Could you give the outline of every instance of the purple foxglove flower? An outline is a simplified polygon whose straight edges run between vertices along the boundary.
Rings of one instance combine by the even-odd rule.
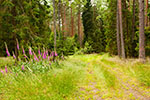
[[[19,51],[19,44],[17,42],[17,48]]]
[[[5,66],[5,72],[8,73],[7,66]]]
[[[4,74],[4,72],[5,71],[1,70],[1,73]]]
[[[48,56],[48,61],[50,57],[51,56]]]
[[[23,71],[25,69],[23,64],[21,68]]]
[[[24,53],[24,57],[27,58],[27,57]]]
[[[6,50],[7,56],[10,56],[10,54],[7,48]]]
[[[32,55],[32,51],[30,47],[29,50],[29,54]]]
[[[52,50],[51,55],[52,56],[54,56],[54,52]]]
[[[19,44],[18,39],[16,39],[17,44],[17,48],[19,51]]]
[[[41,54],[40,49],[39,48],[38,53],[40,56]]]
[[[39,57],[38,55],[39,59],[41,58],[40,54]]]
[[[46,59],[46,55],[45,50],[43,54],[43,59]]]
[[[55,51],[55,56],[59,56],[58,55]]]
[[[10,56],[10,54],[8,50],[7,44],[5,43],[6,50],[7,56]]]
[[[48,51],[46,49],[46,55],[48,55]]]
[[[13,58],[16,59],[16,57],[13,51]]]
[[[25,51],[23,46],[22,45],[22,51],[24,55],[25,53]]]
[[[34,59],[35,61],[39,61],[39,60],[34,52],[33,51],[34,55]]]

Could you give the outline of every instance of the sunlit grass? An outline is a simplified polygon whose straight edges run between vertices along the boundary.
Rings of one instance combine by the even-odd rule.
[[[31,100],[85,100],[91,99],[96,100],[99,98],[104,99],[132,99],[138,99],[133,91],[139,91],[144,98],[145,96],[150,97],[150,88],[149,90],[150,82],[150,64],[148,63],[143,64],[139,62],[135,59],[130,59],[124,60],[117,57],[112,57],[107,54],[99,55],[101,54],[93,54],[89,55],[76,55],[70,56],[64,61],[59,61],[50,65],[46,62],[42,61],[43,62],[31,63],[33,62],[28,63],[22,62],[18,63],[18,66],[10,66],[8,63],[8,69],[13,71],[14,73],[5,74],[5,75],[0,74],[0,100],[12,100],[16,99]],[[20,70],[23,63],[25,67],[25,71]],[[30,69],[29,71],[28,66]]]
[[[65,100],[73,96],[75,92],[78,88],[77,86],[80,81],[82,80],[83,72],[82,66],[78,66],[75,64],[71,62],[65,61],[61,61],[59,65],[56,64],[54,68],[54,63],[52,69],[43,73],[38,72],[34,73],[35,72],[30,72],[29,70],[25,69],[25,72],[21,71],[17,71],[15,75],[15,73],[10,73],[2,75],[1,73],[0,78],[0,98],[6,100],[14,100],[18,99],[29,100]],[[29,64],[24,65],[26,66],[30,66],[30,64],[33,66],[31,63]],[[34,67],[39,66],[37,63]],[[39,69],[34,69],[37,70]]]

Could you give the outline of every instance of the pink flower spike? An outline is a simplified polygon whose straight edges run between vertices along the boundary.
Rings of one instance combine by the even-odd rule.
[[[40,61],[39,60],[34,52],[33,51],[34,56],[34,60],[36,61]]]
[[[19,44],[18,39],[16,39],[17,44],[17,48],[19,51]]]
[[[55,56],[59,56],[58,55],[55,51]]]
[[[30,47],[29,50],[29,54],[32,55],[32,51]]]
[[[22,51],[24,55],[25,53],[25,51],[23,46],[22,45]]]
[[[46,49],[46,55],[48,55],[48,51]]]
[[[24,53],[24,57],[27,58],[27,57]]]
[[[39,48],[38,53],[40,56],[41,54],[40,49]]]
[[[51,56],[48,56],[48,61],[50,57]]]
[[[46,59],[46,52],[44,51],[43,55],[43,59]]]
[[[5,66],[5,72],[8,73],[7,66]]]
[[[25,69],[23,64],[21,68],[23,71]]]
[[[16,59],[16,57],[13,51],[13,58]]]
[[[6,50],[7,56],[10,56],[10,54],[8,50],[7,44],[5,43]]]
[[[1,70],[1,73],[4,74],[4,72],[5,71]]]

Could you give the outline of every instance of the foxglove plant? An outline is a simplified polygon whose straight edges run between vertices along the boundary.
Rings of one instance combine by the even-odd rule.
[[[6,65],[5,68],[5,72],[8,73],[8,70]]]
[[[34,60],[36,61],[40,61],[39,60],[34,52],[33,51],[34,56]]]
[[[25,69],[23,64],[21,68],[24,72]]]
[[[10,54],[8,50],[7,44],[5,43],[6,50],[7,56],[10,56]]]
[[[19,51],[19,44],[18,39],[16,39],[17,44],[17,48]]]
[[[24,55],[25,53],[25,51],[23,46],[22,45],[22,51]]]
[[[43,55],[43,59],[46,59],[46,52],[44,51]]]
[[[59,55],[57,54],[55,50],[55,57]]]
[[[1,68],[1,73],[4,74],[4,72]]]
[[[16,59],[16,57],[13,51],[13,58]]]
[[[32,51],[30,46],[29,50],[29,54],[32,55]]]

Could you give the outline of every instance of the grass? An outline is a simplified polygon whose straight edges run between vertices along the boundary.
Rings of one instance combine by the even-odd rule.
[[[4,57],[0,57],[0,68],[4,67],[6,65],[10,65],[10,66],[14,64],[15,62],[12,57],[6,57],[8,58]]]
[[[112,57],[107,54],[100,55],[98,54],[91,54],[89,55],[74,55],[69,57],[64,61],[59,61],[58,63],[54,63],[50,66],[46,63],[48,62],[28,63],[22,62],[17,65],[19,66],[14,66],[13,62],[8,62],[6,61],[12,58],[0,58],[0,62],[5,62],[1,65],[3,69],[6,63],[12,72],[13,73],[5,74],[0,74],[0,100],[16,100],[14,99],[21,100],[86,100],[90,99],[94,100],[105,99],[112,99],[116,100],[121,99],[121,100],[126,99],[139,99],[141,100],[146,99],[150,99],[150,63],[148,62],[145,64],[140,63],[135,59],[122,60],[117,57]],[[25,71],[21,71],[21,67],[22,63],[25,67]]]
[[[66,62],[68,61],[64,61],[59,64],[60,65],[52,65],[55,66],[55,67],[48,71],[44,73],[36,72],[38,73],[31,72],[27,69],[26,68],[27,71],[26,72],[20,71],[14,71],[18,73],[17,74],[11,73],[3,75],[1,73],[0,80],[0,99],[3,100],[13,100],[17,99],[26,100],[65,100],[70,98],[77,89],[77,84],[81,81],[83,72],[81,66],[77,66],[74,64]],[[28,65],[28,64],[24,66],[28,66],[31,65],[30,64],[35,67],[39,66],[41,64],[32,65],[31,63]],[[35,69],[38,70],[40,69]]]

